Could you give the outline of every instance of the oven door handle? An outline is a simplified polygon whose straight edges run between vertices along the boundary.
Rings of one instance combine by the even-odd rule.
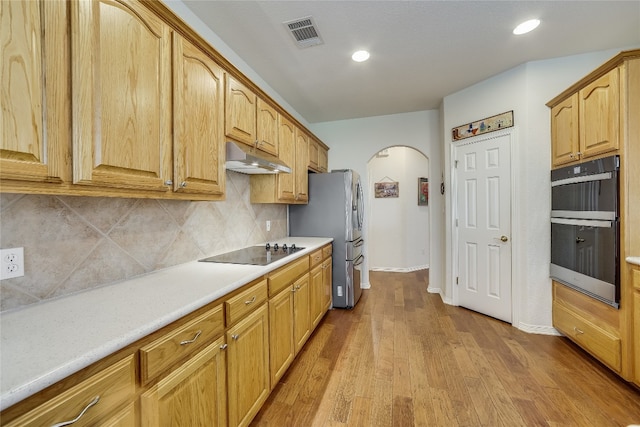
[[[613,228],[614,221],[598,220],[570,219],[568,218],[551,218],[551,223],[575,226],[600,227],[598,228]]]

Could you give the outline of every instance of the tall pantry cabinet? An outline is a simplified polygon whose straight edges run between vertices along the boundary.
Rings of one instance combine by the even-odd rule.
[[[621,287],[619,309],[614,308],[553,281],[553,323],[556,328],[625,379],[640,384],[640,329],[640,299],[637,294],[634,276],[638,267],[626,261],[627,257],[640,257],[640,195],[638,167],[640,162],[640,66],[640,49],[622,52],[567,89],[547,104],[551,109],[551,168],[556,168],[616,154],[620,156],[620,249],[619,258]]]

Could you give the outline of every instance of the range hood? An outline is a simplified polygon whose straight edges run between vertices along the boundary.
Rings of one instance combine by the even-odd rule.
[[[231,141],[227,141],[226,146],[226,169],[246,174],[264,174],[287,173],[291,173],[291,168],[278,158],[269,154],[259,151],[255,147],[251,147],[241,143],[236,143]]]

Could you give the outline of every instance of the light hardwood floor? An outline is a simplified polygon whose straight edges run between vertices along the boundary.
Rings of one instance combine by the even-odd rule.
[[[640,392],[617,377],[565,338],[524,333],[508,324],[468,310],[443,304],[439,295],[428,294],[426,270],[413,273],[370,273],[372,289],[364,291],[362,298],[354,310],[335,309],[329,312],[253,421],[252,426],[596,426],[625,426],[633,423],[640,424]]]

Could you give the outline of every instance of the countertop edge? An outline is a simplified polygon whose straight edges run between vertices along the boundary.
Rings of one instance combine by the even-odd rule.
[[[282,238],[299,246],[305,245],[304,249],[288,257],[265,266],[254,266],[190,262],[85,292],[36,305],[19,311],[0,314],[1,338],[0,368],[2,372],[0,379],[0,410],[3,410],[143,338],[148,335],[252,281],[333,241],[332,238],[296,238]],[[103,298],[119,301],[117,314],[109,313],[96,317],[94,312],[84,314],[99,325],[91,329],[84,328],[73,337],[72,343],[78,343],[78,351],[69,350],[59,343],[63,334],[78,331],[74,325],[84,322],[76,317],[86,304],[100,304]],[[23,363],[28,367],[30,361],[37,365],[43,347],[55,354],[49,356],[53,361],[33,369],[31,373],[7,378],[6,372],[15,374],[15,365]],[[158,298],[159,293],[173,291],[181,295],[193,292],[194,297],[184,296],[182,302],[169,301],[164,308],[162,298]],[[186,281],[198,279],[197,283],[188,283],[189,291],[177,290],[176,280],[182,280],[183,276],[187,276]],[[41,321],[53,331],[60,331],[58,337],[50,337],[38,327]],[[209,290],[209,282],[215,279],[225,280]],[[28,342],[23,337],[39,337],[43,342]],[[102,330],[105,340],[93,336],[96,329]],[[143,295],[152,290],[156,296],[148,298]],[[92,338],[97,344],[86,344],[85,336],[90,343]],[[25,354],[36,354],[31,358],[23,358]],[[146,302],[146,311],[138,306]],[[53,351],[48,345],[60,346]],[[55,318],[56,326],[49,325]]]
[[[640,266],[640,256],[638,257],[628,257],[626,258],[626,262],[632,264]]]

